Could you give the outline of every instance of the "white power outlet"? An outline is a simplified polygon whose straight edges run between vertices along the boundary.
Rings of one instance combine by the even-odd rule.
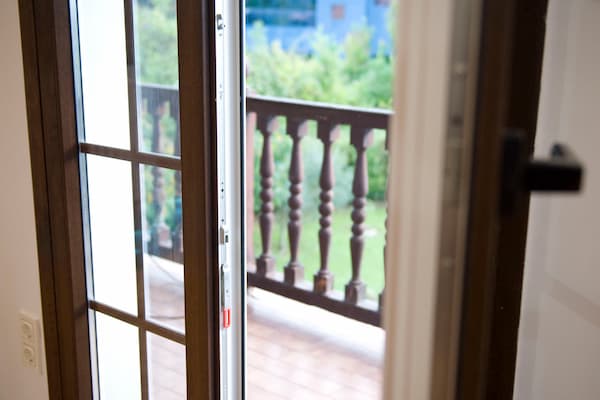
[[[22,310],[19,315],[19,329],[22,343],[21,350],[21,355],[23,366],[34,369],[40,369],[39,356],[39,351],[40,347],[39,342],[39,319],[35,316]]]
[[[36,369],[37,369],[38,365],[37,358],[37,354],[36,350],[32,347],[26,344],[23,344],[22,349],[22,361],[24,366],[29,368]]]

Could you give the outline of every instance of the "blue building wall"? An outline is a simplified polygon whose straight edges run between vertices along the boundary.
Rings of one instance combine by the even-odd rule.
[[[293,50],[302,53],[310,53],[312,46],[314,34],[319,30],[333,38],[337,43],[342,43],[348,33],[358,26],[367,25],[372,31],[371,50],[373,54],[382,46],[385,54],[390,54],[391,40],[388,30],[389,23],[388,18],[390,7],[377,0],[316,0],[313,22],[304,26],[263,24],[269,42],[279,41],[284,49]],[[247,45],[250,49],[253,45],[251,33],[255,30],[253,23],[247,22]],[[335,6],[343,6],[343,18],[335,19],[332,11]],[[268,12],[272,10],[256,8],[252,10],[255,14],[253,19],[262,12]]]
[[[392,42],[389,30],[391,21],[390,18],[390,9],[389,5],[385,5],[380,2],[379,4],[374,0],[370,0],[370,4],[367,8],[367,18],[369,22],[369,26],[373,30],[372,51],[376,52],[380,46],[382,46],[386,54],[389,54],[392,48]]]
[[[317,26],[324,32],[330,35],[338,42],[342,42],[351,29],[363,23],[368,24],[366,12],[366,3],[374,0],[352,0],[348,1],[332,0],[317,0],[316,9],[316,16]],[[344,18],[335,20],[332,15],[332,6],[344,6]]]

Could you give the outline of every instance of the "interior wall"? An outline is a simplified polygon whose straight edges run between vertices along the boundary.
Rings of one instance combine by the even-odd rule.
[[[533,196],[530,217],[514,399],[581,399],[600,399],[600,155],[600,0],[550,0],[536,143],[536,157],[546,156],[551,144],[557,141],[569,144],[584,162],[586,172],[583,194],[575,196]]]
[[[48,393],[45,369],[45,360],[41,356],[41,362],[44,367],[41,371],[25,368],[21,361],[21,344],[18,314],[21,309],[41,318],[41,304],[37,257],[32,186],[27,128],[22,57],[18,10],[18,0],[3,0],[0,4],[0,86],[2,90],[0,97],[0,187],[3,191],[0,195],[0,327],[0,399],[39,400],[48,399]],[[44,346],[40,343],[41,351]]]

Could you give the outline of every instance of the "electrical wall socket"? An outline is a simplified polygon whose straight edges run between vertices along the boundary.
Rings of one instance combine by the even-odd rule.
[[[35,328],[31,321],[22,318],[20,322],[21,330],[21,338],[23,343],[33,345],[35,341],[35,331],[34,333]]]
[[[19,331],[21,339],[21,356],[23,365],[29,368],[41,370],[39,361],[40,341],[40,336],[39,319],[35,316],[22,310],[19,314]]]
[[[37,369],[38,365],[37,357],[37,353],[34,348],[26,344],[23,344],[22,349],[22,361],[24,366],[29,368],[36,369]]]

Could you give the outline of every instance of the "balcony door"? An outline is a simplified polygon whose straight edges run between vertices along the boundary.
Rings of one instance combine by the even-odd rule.
[[[529,145],[534,141],[546,1],[402,0],[397,4],[396,71],[393,116],[385,112],[277,100],[258,96],[247,99],[248,115],[244,115],[244,70],[241,66],[241,5],[238,1],[150,0],[20,0],[20,9],[35,200],[50,399],[247,399],[245,379],[262,366],[297,383],[298,392],[276,385],[268,373],[255,374],[261,385],[254,398],[310,398],[315,385],[303,383],[307,366],[317,371],[322,398],[369,398],[360,393],[364,365],[337,360],[348,373],[339,385],[322,371],[331,358],[329,342],[316,353],[289,334],[287,344],[311,355],[280,363],[286,354],[273,350],[272,341],[287,334],[276,327],[255,331],[255,342],[275,360],[256,359],[246,367],[246,285],[340,314],[333,324],[318,324],[322,331],[338,329],[342,336],[373,335],[373,325],[386,327],[384,398],[389,399],[510,398],[518,331],[518,299],[510,289],[521,284],[529,196],[517,194],[513,204],[501,185],[502,143],[507,126],[521,128]],[[370,299],[362,278],[366,240],[367,150],[377,129],[388,129],[390,150],[385,292],[380,287]],[[339,125],[346,125],[353,163],[349,248],[348,279],[336,288],[330,268],[332,188],[332,145],[338,139]],[[274,175],[281,166],[273,163],[272,144],[278,120],[284,119],[291,142],[288,234],[289,258],[278,272],[271,249]],[[314,273],[305,280],[300,255],[302,161],[300,142],[309,130],[322,150],[319,190],[319,235],[304,256],[311,260]],[[250,197],[244,186],[246,137],[241,120],[261,131],[259,229],[261,250],[247,263],[246,243],[252,234],[246,230],[244,211]],[[286,2],[303,27],[325,14],[340,27],[351,3],[319,7],[310,0],[300,11]],[[308,315],[285,302],[287,321]],[[274,15],[278,24],[288,21],[257,7],[249,16]],[[360,331],[347,328],[345,316],[362,323]],[[316,322],[309,318],[290,322],[296,326]]]
[[[231,377],[241,375],[242,315],[238,289],[233,297],[223,279],[240,272],[236,249],[241,247],[242,236],[228,232],[227,226],[240,224],[241,214],[228,203],[241,158],[239,142],[228,141],[226,134],[240,131],[239,7],[238,2],[173,0],[60,0],[48,1],[26,0],[20,1],[31,144],[35,186],[49,384],[51,399],[240,399],[243,386]],[[244,281],[236,276],[227,280],[240,285]]]

